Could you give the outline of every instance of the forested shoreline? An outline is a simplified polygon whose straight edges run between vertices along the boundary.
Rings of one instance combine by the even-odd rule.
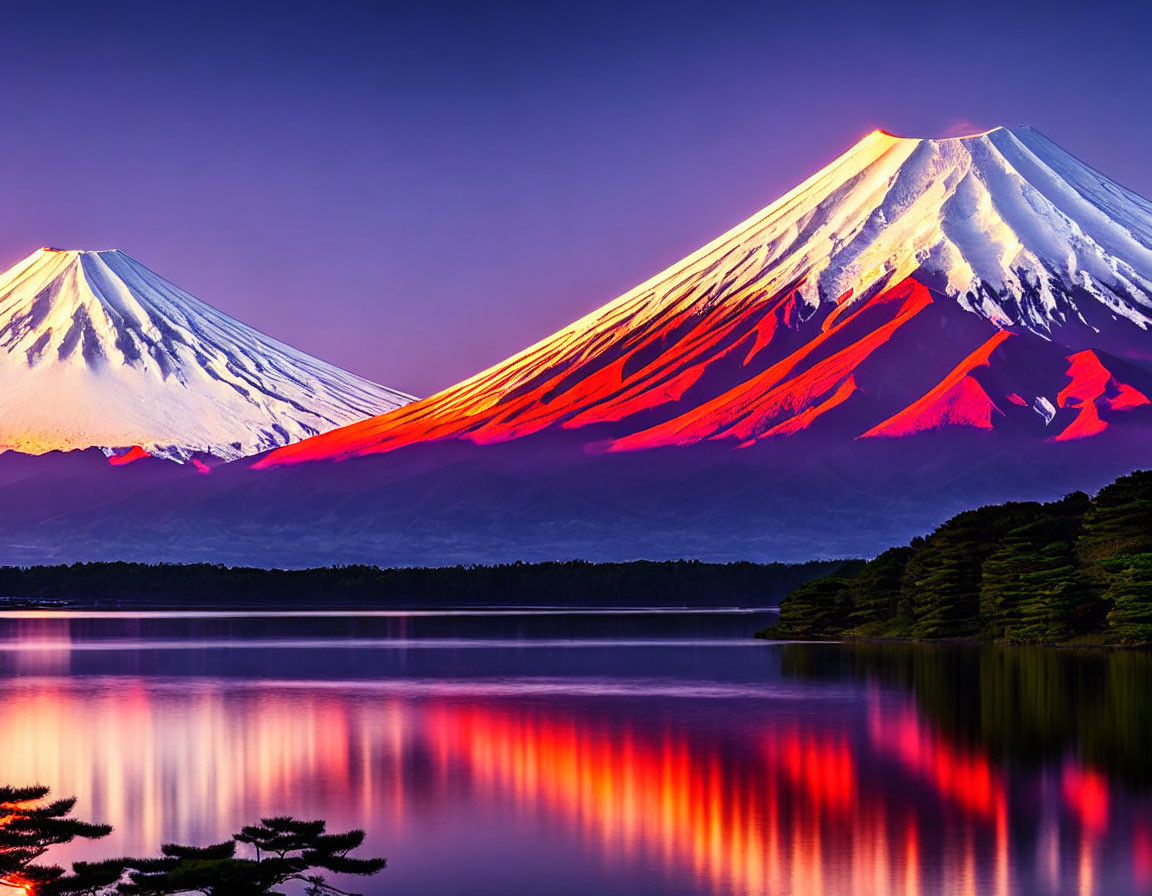
[[[1141,471],[1121,478],[1091,498],[1080,492],[1051,503],[1013,503],[983,507],[956,515],[928,536],[882,553],[853,574],[836,573],[801,585],[782,602],[779,622],[759,635],[772,638],[874,638],[965,639],[1027,643],[1141,644],[1152,642],[1152,472]]]
[[[643,606],[774,605],[804,582],[834,573],[852,573],[863,561],[814,561],[802,564],[708,563],[681,560],[664,562],[596,563],[578,561],[472,566],[395,568],[384,569],[372,566],[343,566],[296,570],[259,569],[207,564],[86,563],[60,566],[0,567],[0,607],[59,606],[105,609],[146,608],[376,608],[438,606]]]

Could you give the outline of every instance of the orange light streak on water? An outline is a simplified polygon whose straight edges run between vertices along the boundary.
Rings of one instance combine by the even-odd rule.
[[[843,732],[805,733],[793,725],[772,726],[759,736],[765,747],[759,761],[732,763],[684,738],[629,729],[613,737],[595,726],[505,707],[463,707],[441,705],[431,720],[438,742],[452,744],[446,754],[466,758],[481,787],[488,791],[512,793],[520,813],[548,811],[572,818],[609,853],[635,858],[637,854],[689,864],[704,890],[717,893],[817,894],[831,892],[862,894],[922,893],[921,834],[913,807],[886,807],[880,781],[865,782],[855,766],[850,738]],[[985,823],[982,801],[965,797],[961,803],[969,818],[962,830],[942,833],[955,843],[934,846],[966,856],[943,886],[946,893],[1008,892],[1007,806],[1001,793],[995,805],[990,854],[974,839],[974,825]],[[977,766],[970,767],[977,780],[971,787],[959,787],[955,779],[967,768],[945,752],[939,755],[949,773],[932,778],[944,798],[988,790],[987,775]],[[981,870],[992,867],[991,890],[982,888]]]
[[[7,733],[0,778],[15,783],[44,782],[59,794],[78,795],[80,816],[118,826],[112,840],[52,856],[57,861],[85,855],[148,851],[169,840],[208,842],[269,811],[326,815],[333,825],[402,828],[422,811],[451,813],[461,800],[480,801],[496,826],[517,819],[535,829],[550,825],[591,845],[607,865],[644,863],[670,876],[689,868],[703,893],[824,894],[1012,893],[1010,810],[1005,774],[978,752],[957,747],[919,720],[911,707],[870,705],[866,727],[854,738],[851,727],[769,719],[732,741],[671,724],[643,726],[630,719],[510,700],[424,700],[322,687],[253,688],[218,681],[164,685],[126,677],[91,689],[49,679],[26,680],[0,693],[0,727]],[[1100,841],[1111,807],[1105,780],[1070,763],[1062,770],[1061,791],[1076,839],[1053,838],[1052,849],[1063,849],[1083,894],[1100,893]],[[1132,842],[1133,879],[1152,877],[1152,835],[1140,828]],[[947,805],[954,824],[936,825],[927,798]],[[945,853],[960,859],[937,868],[925,860]],[[876,776],[877,762],[887,763],[888,778]]]

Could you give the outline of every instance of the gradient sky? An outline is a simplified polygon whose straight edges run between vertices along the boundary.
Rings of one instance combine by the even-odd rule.
[[[798,2],[786,5],[734,2],[412,3],[42,2],[0,1],[0,268],[43,246],[120,249],[224,311],[309,352],[392,386],[427,395],[510,354],[618,295],[762,207],[877,127],[906,135],[937,136],[1027,122],[1137,193],[1152,197],[1152,5],[1101,0],[1066,11],[1050,3]]]

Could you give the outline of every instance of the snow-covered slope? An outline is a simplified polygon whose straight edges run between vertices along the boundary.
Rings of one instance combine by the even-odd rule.
[[[716,249],[737,243],[756,250],[743,270],[755,269],[767,291],[803,279],[799,293],[807,305],[835,301],[851,290],[856,297],[883,283],[894,283],[923,270],[941,275],[940,288],[997,325],[1019,325],[1043,333],[1053,325],[1085,317],[1068,298],[1080,286],[1110,311],[1145,327],[1152,318],[1152,203],[1122,188],[1067,153],[1030,126],[950,139],[909,139],[875,131],[841,157],[705,251],[717,262]]]
[[[99,447],[111,453],[137,446],[150,454],[180,460],[201,452],[229,460],[279,446],[405,405],[413,397],[378,385],[300,352],[232,319],[157,275],[122,251],[65,251],[45,248],[0,275],[0,449],[29,453]]]
[[[875,131],[818,173],[728,233],[619,298],[515,356],[445,391],[392,413],[280,449],[261,466],[369,454],[430,440],[506,441],[546,430],[585,430],[597,450],[621,451],[722,439],[740,447],[817,428],[834,431],[843,439],[899,437],[950,426],[1021,429],[1042,439],[1067,440],[1090,436],[1152,403],[1152,204],[1085,165],[1032,128],[1020,127],[949,139],[912,139]]]

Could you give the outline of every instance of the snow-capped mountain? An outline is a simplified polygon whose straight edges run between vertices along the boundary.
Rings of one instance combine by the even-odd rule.
[[[1085,165],[1029,126],[949,139],[911,139],[876,131],[815,175],[721,237],[627,293],[537,344],[456,386],[397,411],[282,448],[261,461],[262,466],[365,455],[427,441],[503,442],[545,431],[582,432],[589,451],[618,452],[710,441],[744,447],[814,430],[838,440],[894,438],[955,426],[981,430],[1006,429],[1050,441],[1069,441],[1101,433],[1118,420],[1146,421],[1152,407],[1152,205]]]
[[[123,251],[64,251],[45,247],[0,275],[0,449],[32,454],[95,447],[127,460],[149,454],[182,461],[200,452],[229,460],[273,448],[400,407],[414,399],[409,395],[376,384],[307,355],[230,318],[149,270]]]
[[[1052,500],[1076,489],[1090,490],[1152,461],[1152,205],[1077,161],[1029,128],[943,140],[904,139],[878,132],[740,226],[625,295],[511,358],[429,398],[219,469],[211,476],[178,476],[166,467],[123,478],[96,458],[0,458],[0,560],[19,563],[88,559],[203,560],[280,566],[339,562],[444,564],[573,558],[608,560],[676,558],[786,560],[869,555],[927,532],[962,509],[1009,500]]]

